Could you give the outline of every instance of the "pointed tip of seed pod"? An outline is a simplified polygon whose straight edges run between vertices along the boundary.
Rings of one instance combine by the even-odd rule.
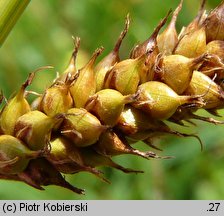
[[[146,138],[148,139],[143,140],[144,143],[150,147],[154,149],[159,151],[163,151],[164,150],[160,148],[153,144],[151,138]]]
[[[76,193],[81,195],[85,195],[85,190],[83,189],[78,188],[72,185],[65,180],[62,182],[64,183],[57,185],[63,187],[72,191]]]
[[[217,111],[217,109],[206,109],[206,111],[212,115],[216,116],[217,117],[222,117]]]
[[[104,50],[104,47],[102,46],[98,48],[94,51],[93,57],[94,56],[98,57]]]
[[[93,67],[94,64],[98,56],[103,52],[104,48],[102,45],[101,47],[97,48],[94,52],[92,56],[88,62],[83,68],[88,67]]]
[[[200,120],[203,121],[210,123],[212,123],[216,125],[220,124],[224,124],[224,121],[220,121],[210,117],[205,117],[197,115],[193,113],[191,113],[191,117],[194,119]]]
[[[73,41],[74,45],[74,47],[71,58],[69,62],[69,66],[68,67],[72,65],[73,66],[75,67],[75,63],[77,56],[78,51],[80,46],[81,38],[77,36],[76,37],[72,36]]]
[[[203,11],[205,7],[206,0],[201,0],[201,3],[199,11]]]
[[[51,66],[44,66],[37,68],[37,69],[30,73],[29,74],[27,80],[23,83],[21,88],[24,90],[25,90],[25,88],[31,84],[36,73],[40,71],[42,71],[46,69],[52,69],[55,67]]]
[[[86,166],[84,169],[89,172],[93,174],[101,180],[105,182],[106,183],[111,184],[111,182],[102,175],[105,174],[101,171],[95,168]]]
[[[167,20],[170,15],[172,11],[172,10],[171,8],[163,19],[162,19],[154,30],[152,34],[149,39],[150,41],[150,39],[152,40],[154,39],[155,41],[161,28],[166,24]],[[152,48],[150,47],[149,49],[148,45],[146,51],[150,50]]]
[[[162,19],[154,30],[150,37],[147,39],[142,43],[137,45],[131,50],[130,57],[133,59],[137,58],[142,55],[149,52],[149,53],[154,51],[156,49],[157,45],[157,37],[160,30],[165,24],[166,23],[168,18],[172,11],[171,9],[170,9],[165,17]]]
[[[175,28],[176,23],[178,14],[179,14],[182,8],[183,2],[183,0],[181,0],[179,4],[173,13],[169,26],[170,27]]]
[[[111,167],[112,167],[121,171],[127,174],[134,173],[136,174],[140,173],[144,173],[144,171],[140,170],[135,170],[130,168],[126,168],[118,164],[114,163],[113,163]]]
[[[146,157],[144,158],[148,159],[152,158],[157,159],[170,159],[175,157],[171,156],[160,156],[155,153],[151,151],[147,151],[146,153],[145,151],[145,155]]]
[[[116,53],[119,51],[121,44],[128,31],[130,24],[130,17],[129,12],[126,17],[124,30],[122,31],[114,47],[113,51]]]

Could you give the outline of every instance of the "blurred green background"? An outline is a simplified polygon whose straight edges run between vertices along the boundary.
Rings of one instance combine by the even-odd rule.
[[[80,65],[86,62],[91,53],[99,46],[105,46],[104,55],[111,50],[124,25],[124,18],[129,12],[132,20],[130,30],[122,46],[120,54],[122,58],[127,58],[133,45],[149,36],[159,21],[167,12],[170,8],[175,9],[179,2],[178,0],[77,0],[32,0],[28,7],[10,34],[0,51],[0,86],[4,93],[8,97],[17,90],[29,73],[38,67],[51,64],[55,69],[38,73],[30,89],[40,93],[51,83],[57,71],[63,71],[69,60],[73,46],[72,36],[81,36],[81,48],[78,59]],[[86,196],[77,195],[67,190],[53,186],[45,187],[46,191],[39,191],[21,183],[0,180],[0,199],[224,199],[224,149],[223,126],[211,125],[197,121],[198,127],[191,126],[190,132],[197,132],[204,143],[204,149],[201,153],[198,141],[192,138],[179,138],[168,136],[160,140],[160,145],[164,150],[160,155],[171,155],[176,157],[168,160],[153,160],[149,161],[131,156],[121,156],[114,159],[124,166],[144,170],[145,174],[124,174],[119,171],[110,169],[104,169],[106,176],[113,183],[109,185],[89,174],[85,173],[65,176],[67,180],[78,187],[86,188]],[[188,24],[196,15],[200,2],[193,0],[185,0],[177,24],[178,31],[184,25]],[[217,5],[221,0],[208,0],[206,8],[209,10]],[[190,130],[182,127],[177,127],[182,131]],[[147,149],[143,145],[138,144],[141,149]]]

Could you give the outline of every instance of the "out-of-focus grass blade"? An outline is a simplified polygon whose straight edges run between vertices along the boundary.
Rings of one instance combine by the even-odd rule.
[[[13,27],[23,12],[27,6],[29,4],[30,0],[0,0],[0,45],[1,47]]]

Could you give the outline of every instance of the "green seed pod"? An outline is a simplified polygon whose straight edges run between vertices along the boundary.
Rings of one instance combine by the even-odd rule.
[[[57,80],[57,81],[59,80],[65,82],[68,76],[75,76],[78,72],[78,71],[76,67],[76,61],[77,55],[80,45],[80,39],[79,37],[75,37],[74,39],[73,37],[74,43],[74,49],[68,65],[66,69],[60,76]]]
[[[83,171],[89,172],[95,175],[106,182],[108,182],[106,179],[101,176],[102,173],[98,170],[94,168],[84,164],[81,154],[78,148],[73,145],[70,141],[62,137],[57,137],[50,142],[51,148],[50,155],[46,158],[53,164],[54,164],[59,171],[66,174],[72,174],[77,173]]]
[[[80,108],[84,107],[85,104],[90,96],[94,94],[96,90],[96,83],[94,71],[93,67],[97,57],[100,55],[103,50],[103,48],[100,48],[96,50],[91,58],[87,64],[81,69],[80,69],[78,77],[74,83],[70,88],[70,90],[75,106],[75,107]],[[82,92],[82,94],[79,93]]]
[[[174,53],[180,55],[182,55],[189,58],[194,58],[205,53],[206,49],[206,37],[205,28],[203,25],[201,28],[197,29],[194,31],[190,32],[182,37],[179,41]]]
[[[136,91],[140,81],[141,71],[144,70],[146,58],[147,55],[143,54],[142,56],[135,59],[127,59],[120,62],[115,65],[111,70],[106,73],[105,79],[104,88],[112,88],[118,90],[122,95],[134,94]]]
[[[110,70],[112,66],[113,66],[118,62],[120,61],[119,54],[119,50],[122,42],[128,31],[130,22],[129,13],[126,18],[125,27],[123,31],[121,33],[115,45],[113,50],[98,63],[95,68],[96,89],[96,92],[104,88],[104,79],[106,74],[108,70]]]
[[[183,0],[181,0],[178,6],[174,12],[172,16],[172,18],[169,24],[166,28],[157,38],[158,47],[160,52],[166,55],[171,55],[178,42],[178,35],[176,29],[176,23],[177,17],[179,13],[182,8]]]
[[[132,104],[133,106],[142,110],[149,114],[151,118],[158,119],[162,120],[170,118],[175,112],[178,107],[184,104],[191,104],[191,106],[201,106],[205,104],[202,101],[201,96],[188,96],[182,95],[180,96],[168,86],[165,84],[160,82],[154,81],[150,81],[139,86],[139,97],[137,102],[133,102]]]
[[[200,56],[195,58],[188,58],[181,55],[172,55],[166,56],[161,60],[160,64],[161,72],[161,78],[163,82],[164,82],[172,88],[177,94],[181,94],[185,91],[189,84],[192,76],[193,71],[200,66],[203,62],[209,58],[208,54],[204,54]]]
[[[147,159],[152,158],[161,158],[154,153],[150,151],[146,152],[142,152],[138,150],[131,147],[123,137],[122,136],[122,141],[118,136],[116,133],[111,130],[108,130],[102,134],[99,141],[94,145],[94,149],[100,154],[104,155],[105,156],[114,156],[124,154],[131,154],[139,156]]]
[[[224,61],[224,51],[223,53],[224,47],[224,41],[219,40],[216,40],[209,42],[206,47],[206,51],[207,53],[216,55],[220,58],[223,63]]]
[[[73,142],[75,146],[79,147],[83,147],[88,146],[93,144],[98,140],[100,135],[107,127],[102,125],[101,124],[99,120],[93,115],[86,110],[81,108],[70,108],[64,118],[62,125],[60,130],[63,135],[67,137]]]
[[[45,148],[48,143],[50,139],[52,130],[59,125],[62,121],[62,116],[59,115],[55,117],[50,117],[39,111],[35,110],[36,111],[31,111],[19,117],[16,123],[14,132],[16,137],[24,141],[29,148],[33,150],[39,150]]]
[[[25,98],[25,91],[26,87],[30,85],[33,79],[34,75],[34,73],[30,73],[25,83],[23,84],[17,94],[10,99],[1,112],[0,119],[1,130],[6,134],[13,135],[14,133],[14,131],[15,123],[20,116],[30,111],[30,106],[26,99]]]
[[[30,185],[38,189],[43,190],[45,189],[41,186],[55,185],[68,189],[76,193],[80,194],[84,194],[84,190],[75,187],[68,183],[65,179],[55,167],[49,162],[44,158],[37,158],[39,159],[31,160],[29,163],[27,167],[24,172],[23,172],[18,175],[20,179],[21,180]]]
[[[124,108],[124,105],[132,102],[136,100],[138,96],[138,94],[124,96],[119,92],[115,90],[111,89],[105,89],[98,92],[90,98],[86,104],[86,109],[90,112],[97,116],[99,120],[100,120],[102,124],[113,127],[118,121],[119,117],[122,112]]]
[[[28,163],[31,159],[36,158],[41,155],[42,151],[32,151],[25,146],[20,140],[10,135],[1,135],[0,138],[0,173],[5,174],[16,174],[22,172],[27,167]]]
[[[224,93],[220,86],[214,82],[214,81],[204,74],[198,71],[194,71],[193,74],[191,81],[186,91],[186,94],[193,95],[204,94],[203,97],[203,99],[205,103],[203,107],[205,109],[218,109],[223,107],[224,103]]]
[[[194,135],[181,133],[180,132],[173,130],[162,121],[153,119],[148,116],[147,114],[142,112],[142,111],[131,106],[126,106],[119,119],[119,121],[117,125],[116,124],[116,129],[117,129],[122,132],[130,138],[136,142],[140,140],[143,140],[169,134],[175,135],[181,137],[185,137],[192,136]]]
[[[135,170],[129,168],[125,168],[118,164],[114,162],[111,158],[112,157],[102,155],[98,153],[94,150],[90,148],[83,148],[79,150],[82,152],[82,157],[83,159],[85,164],[91,167],[105,166],[114,168],[119,170],[125,173],[143,173],[143,171]]]
[[[63,113],[67,112],[68,109],[72,108],[73,104],[73,99],[70,93],[69,89],[71,84],[74,80],[74,78],[66,77],[68,78],[64,81],[66,82],[57,82],[47,89],[46,90],[42,97],[39,107],[39,109],[47,115],[51,117],[52,117],[59,113]]]
[[[14,130],[15,124],[18,118],[31,110],[30,106],[25,97],[25,91],[27,87],[31,84],[36,72],[46,69],[50,69],[53,67],[49,66],[45,66],[37,69],[34,72],[30,73],[27,79],[22,85],[20,89],[16,94],[15,96],[11,97],[11,98],[5,106],[1,112],[0,117],[0,121],[1,129],[4,133],[5,134],[13,135],[14,134]]]
[[[206,19],[203,24],[205,26],[206,30],[206,35],[207,43],[214,40],[224,40],[224,27],[223,29],[224,23],[224,19],[223,15],[224,11],[224,1],[220,1],[222,2],[213,10],[210,13]]]

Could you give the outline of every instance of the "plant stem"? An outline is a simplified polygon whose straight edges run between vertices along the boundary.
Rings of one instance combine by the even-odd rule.
[[[10,32],[17,21],[23,12],[30,1],[31,0],[0,0],[0,45],[1,47]]]

